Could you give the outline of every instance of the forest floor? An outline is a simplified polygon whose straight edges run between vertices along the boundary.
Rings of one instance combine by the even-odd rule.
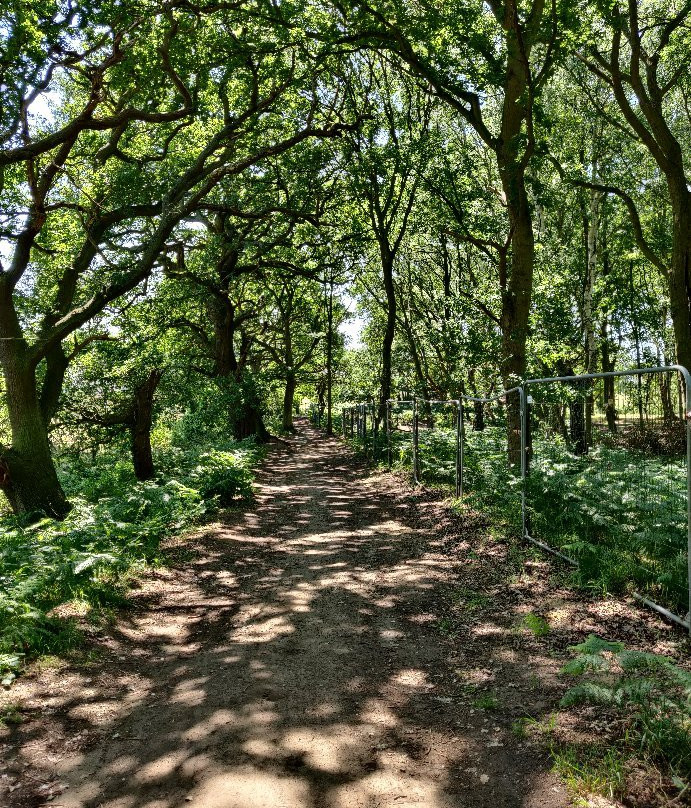
[[[410,489],[400,477],[371,470],[336,438],[326,438],[301,421],[296,438],[274,446],[258,473],[256,503],[180,539],[169,548],[170,565],[140,574],[127,607],[89,636],[84,650],[75,659],[39,661],[0,698],[0,713],[17,719],[0,726],[0,805],[4,808],[183,808],[400,808],[404,806],[498,808],[555,808],[572,805],[572,797],[550,767],[549,744],[565,737],[588,744],[608,733],[587,710],[557,718],[559,698],[568,686],[557,673],[569,656],[567,647],[592,633],[677,657],[684,636],[652,615],[617,600],[586,600],[570,591],[549,562],[494,538],[479,514],[456,515],[432,492]],[[662,805],[649,783],[637,805]],[[550,629],[536,633],[524,618],[542,615]]]

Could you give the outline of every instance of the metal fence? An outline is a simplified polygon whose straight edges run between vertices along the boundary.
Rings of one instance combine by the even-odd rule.
[[[413,410],[413,472],[415,482],[419,484],[424,481],[434,484],[453,486],[456,496],[461,495],[462,465],[462,407],[459,400],[415,400]]]
[[[408,400],[388,400],[386,408],[386,421],[384,427],[386,446],[386,457],[388,466],[391,467],[394,462],[398,464],[405,464],[409,462],[413,465],[413,427],[416,405],[414,399]]]
[[[606,373],[527,380],[524,386],[527,406],[524,423],[527,463],[525,479],[525,537],[573,563],[584,582],[602,581],[615,590],[633,585],[635,597],[691,630],[687,612],[691,607],[691,475],[691,432],[688,415],[689,375],[685,368],[672,366]]]
[[[524,413],[525,394],[522,388],[517,387],[490,397],[463,396],[461,400],[464,413],[460,452],[461,472],[461,495],[469,499],[475,506],[499,514],[513,533],[525,535],[524,515],[525,511],[524,488],[526,454],[524,440],[524,433],[521,427]]]
[[[457,400],[412,400],[387,402],[384,430],[388,465],[411,466],[414,481],[452,486],[457,496],[502,515],[505,522],[525,539],[572,564],[583,584],[612,589],[633,589],[636,598],[691,631],[691,379],[685,367],[669,366],[617,372],[527,380],[520,386],[488,398],[464,396]],[[375,406],[370,402],[342,410],[343,435],[357,441],[371,458],[382,457]]]
[[[381,451],[378,421],[376,415],[376,405],[373,401],[362,403],[342,408],[341,415],[343,436],[357,442],[366,455],[375,460],[380,457]]]

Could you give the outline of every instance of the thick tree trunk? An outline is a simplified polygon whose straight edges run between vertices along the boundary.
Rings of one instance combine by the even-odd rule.
[[[60,342],[45,356],[46,368],[40,395],[40,406],[44,421],[48,427],[58,409],[66,372],[69,361]]]
[[[246,377],[242,370],[238,369],[234,377],[237,383],[242,386],[243,391],[242,402],[239,412],[232,412],[233,436],[236,440],[242,440],[249,437],[254,437],[261,443],[266,442],[270,437],[263,420],[261,401],[253,379]]]
[[[672,319],[677,350],[677,363],[691,370],[691,195],[686,187],[683,171],[678,182],[669,182],[670,194],[673,216],[673,245],[669,278],[670,313]]]
[[[510,389],[520,383],[526,373],[526,347],[532,291],[534,260],[534,243],[531,214],[524,182],[524,171],[515,165],[511,170],[503,172],[513,235],[511,241],[511,270],[502,294],[501,328],[502,344],[502,379],[505,389]],[[507,434],[509,461],[512,466],[520,467],[521,425],[519,395],[509,395],[507,402]]]
[[[246,405],[244,409],[234,421],[233,431],[233,435],[236,440],[243,440],[250,437],[255,437],[260,442],[265,442],[269,439],[269,434],[263,421],[263,417],[261,411],[258,406]]]
[[[520,25],[516,7],[507,3],[505,10],[507,61],[501,124],[501,137],[495,152],[509,219],[510,245],[510,267],[500,268],[500,282],[502,297],[500,324],[502,335],[502,380],[506,389],[517,386],[526,374],[526,348],[532,292],[535,250],[532,214],[525,183],[525,174],[532,148],[528,124],[531,112],[529,52]],[[520,468],[521,424],[519,395],[510,395],[507,401],[507,433],[509,462],[515,468]]]
[[[133,464],[135,475],[139,480],[151,479],[154,474],[154,468],[151,441],[151,431],[153,419],[153,398],[161,378],[162,372],[158,369],[153,369],[146,380],[135,389],[133,415],[131,427],[131,447]]]
[[[296,386],[296,380],[294,375],[289,373],[286,378],[283,401],[282,427],[283,431],[294,432],[293,417],[294,401]]]
[[[393,256],[382,247],[382,263],[384,287],[386,298],[387,312],[386,326],[382,346],[382,366],[380,384],[380,393],[378,417],[381,422],[386,414],[386,403],[391,397],[392,357],[392,347],[394,342],[397,311],[397,305],[393,275]]]
[[[0,484],[15,514],[42,512],[52,517],[63,518],[70,508],[58,479],[50,448],[46,426],[39,403],[34,368],[21,356],[23,350],[5,346],[3,362],[7,406],[11,428],[12,446],[2,451],[2,472]]]

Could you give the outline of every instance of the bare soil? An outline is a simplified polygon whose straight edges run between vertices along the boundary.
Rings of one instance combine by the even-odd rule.
[[[21,722],[0,729],[0,805],[4,808],[180,808],[401,808],[405,806],[497,808],[557,808],[573,804],[563,785],[552,772],[543,732],[516,733],[517,719],[534,718],[533,726],[548,727],[566,685],[558,675],[570,645],[593,633],[678,657],[685,653],[679,631],[623,601],[586,601],[565,587],[549,562],[490,537],[483,519],[472,512],[457,518],[431,491],[413,490],[393,475],[372,472],[340,442],[302,424],[295,440],[274,447],[260,470],[255,504],[175,543],[172,566],[143,574],[126,608],[112,624],[89,639],[85,660],[38,664],[0,698],[0,706],[14,705]],[[577,714],[548,729],[589,742],[608,730]],[[529,612],[549,620],[550,633],[538,638],[522,621]],[[661,791],[650,791],[637,805],[663,805]]]

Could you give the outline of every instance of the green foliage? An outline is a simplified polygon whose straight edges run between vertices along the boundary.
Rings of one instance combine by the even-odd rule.
[[[677,775],[686,776],[691,770],[691,673],[677,666],[665,657],[651,653],[625,649],[621,643],[612,643],[592,635],[585,642],[570,649],[577,655],[561,671],[566,674],[578,676],[589,673],[591,678],[572,687],[566,692],[561,701],[563,707],[589,704],[616,710],[626,718],[626,731],[623,739],[631,748],[668,764]]]
[[[543,637],[550,633],[550,627],[548,621],[544,618],[538,615],[529,612],[522,620],[522,624],[527,628],[537,637]]]
[[[62,651],[79,643],[79,636],[70,620],[57,617],[54,608],[73,600],[95,608],[122,602],[129,569],[158,560],[162,539],[189,526],[204,514],[252,496],[252,466],[258,461],[259,451],[251,440],[198,452],[171,447],[157,459],[162,470],[153,481],[135,481],[130,465],[105,454],[93,463],[77,463],[63,467],[62,479],[74,506],[64,521],[46,519],[33,523],[12,516],[0,521],[0,675],[8,684],[25,655]]]
[[[598,590],[621,591],[633,587],[644,589],[674,610],[684,613],[687,607],[686,530],[686,481],[684,463],[650,457],[642,458],[637,453],[621,449],[599,448],[585,457],[573,457],[559,441],[536,441],[535,456],[527,482],[526,495],[534,533],[579,562],[578,576],[580,583]]]
[[[526,483],[526,498],[532,533],[577,561],[576,583],[599,592],[620,592],[635,587],[644,590],[683,615],[687,609],[686,526],[686,482],[684,462],[648,456],[623,448],[597,448],[584,458],[571,454],[562,440],[536,435],[533,441],[533,460]],[[514,534],[520,528],[521,480],[518,470],[507,463],[506,426],[499,422],[479,431],[465,429],[463,484],[465,499],[470,505],[488,512]],[[443,425],[420,431],[419,461],[423,483],[448,487],[454,484],[456,441],[455,430]],[[392,439],[394,466],[410,469],[412,462],[412,439],[406,413],[399,415]]]
[[[493,694],[484,694],[473,701],[473,706],[479,709],[490,711],[495,711],[499,709],[500,705],[499,701]]]
[[[253,474],[241,457],[231,451],[212,451],[202,455],[201,476],[199,492],[205,501],[216,500],[221,507],[229,507],[239,499],[250,499],[252,492],[252,486]]]
[[[591,745],[584,748],[569,746],[560,748],[552,747],[552,753],[555,769],[565,781],[571,792],[577,794],[600,794],[614,800],[625,793],[626,786],[625,769],[626,757],[616,748],[598,745]]]
[[[9,704],[0,709],[0,727],[5,726],[9,726],[21,724],[24,720],[19,707],[14,704]]]

